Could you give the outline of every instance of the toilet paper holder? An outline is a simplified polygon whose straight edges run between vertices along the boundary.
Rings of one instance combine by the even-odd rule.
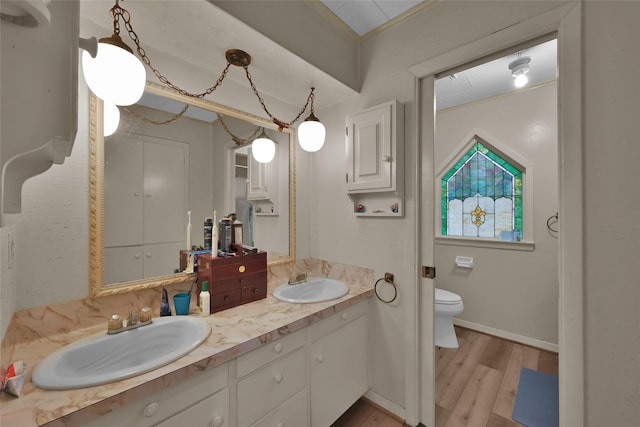
[[[473,268],[474,262],[474,261],[473,257],[460,256],[456,256],[455,260],[455,264],[457,267],[466,268]]]

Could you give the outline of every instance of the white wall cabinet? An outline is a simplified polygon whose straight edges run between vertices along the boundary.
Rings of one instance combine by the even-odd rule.
[[[145,136],[128,136],[118,133],[105,142],[105,234],[105,284],[171,274],[177,265],[177,254],[184,245],[184,227],[187,209],[188,189],[188,149],[187,144]]]
[[[402,214],[402,204],[404,161],[404,109],[402,104],[395,100],[347,117],[346,130],[346,171],[347,191],[354,201],[354,210],[357,214],[398,216]],[[373,193],[387,193],[385,197],[378,195],[374,197],[366,196]],[[358,209],[359,204],[364,210]]]
[[[261,214],[266,215],[276,214],[278,209],[279,165],[278,155],[269,163],[260,163],[255,160],[251,153],[251,149],[249,149],[248,160],[248,178],[247,199],[253,202],[255,206],[254,212],[259,215]]]

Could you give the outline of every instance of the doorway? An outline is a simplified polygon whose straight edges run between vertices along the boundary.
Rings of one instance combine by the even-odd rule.
[[[434,157],[435,231],[434,261],[438,271],[434,287],[458,294],[464,303],[464,311],[453,319],[461,342],[458,351],[437,349],[435,372],[436,423],[444,425],[473,414],[475,426],[489,421],[507,424],[511,419],[521,367],[538,370],[538,360],[558,352],[558,246],[557,229],[543,226],[558,210],[556,39],[553,35],[514,48],[437,75],[435,83],[436,108]],[[477,388],[477,378],[486,378],[484,389]],[[523,76],[529,81],[518,86],[518,78]]]
[[[559,360],[560,425],[582,425],[584,411],[582,293],[583,247],[581,232],[583,226],[581,166],[582,151],[581,78],[581,5],[577,3],[558,8],[538,17],[517,24],[412,67],[408,71],[416,76],[417,109],[415,126],[418,137],[418,152],[416,168],[419,172],[418,195],[423,200],[416,209],[416,227],[419,231],[421,243],[419,252],[416,256],[416,266],[434,265],[433,247],[434,237],[433,180],[421,171],[433,171],[433,151],[435,135],[435,117],[434,100],[435,76],[442,72],[513,46],[515,41],[530,40],[556,31],[558,35],[558,56],[560,65],[558,93],[559,196],[558,210],[566,217],[572,218],[571,222],[563,222],[558,228],[559,256],[559,294],[558,339],[561,352]],[[408,402],[407,418],[409,423],[421,423],[430,426],[435,424],[435,356],[432,325],[427,322],[433,318],[434,294],[434,281],[428,277],[417,278],[416,298],[419,303],[419,311],[416,315],[419,343],[415,353],[408,355],[407,364],[419,364],[419,384],[408,384],[407,393],[416,393],[415,401]],[[412,404],[418,408],[414,414]]]

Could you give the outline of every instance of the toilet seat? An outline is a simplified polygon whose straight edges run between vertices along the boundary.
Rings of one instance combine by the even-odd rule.
[[[437,288],[435,288],[435,303],[438,304],[449,305],[453,305],[458,304],[462,302],[462,300],[460,296],[452,292]]]

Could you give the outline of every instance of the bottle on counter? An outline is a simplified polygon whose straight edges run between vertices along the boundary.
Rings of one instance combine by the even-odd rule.
[[[208,281],[203,281],[201,291],[199,295],[200,307],[200,314],[203,316],[209,316],[210,312],[210,294],[208,290]]]

